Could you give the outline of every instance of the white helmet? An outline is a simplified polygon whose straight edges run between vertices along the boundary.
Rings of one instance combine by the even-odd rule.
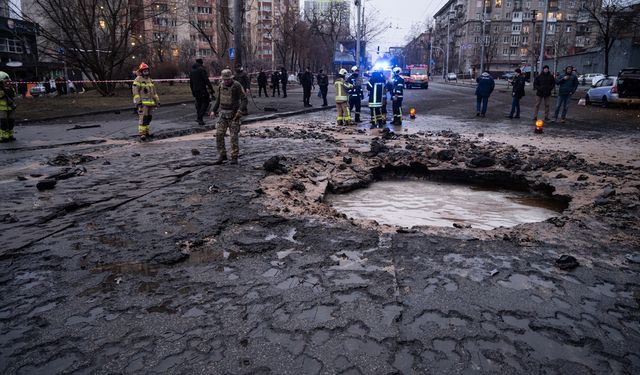
[[[11,79],[9,75],[5,72],[4,71],[0,71],[0,81],[9,80]]]
[[[399,67],[395,67],[393,70],[394,74],[400,74],[402,71],[403,70]]]
[[[341,70],[340,68],[339,75],[346,76],[348,72],[347,71],[346,69],[342,68]]]
[[[353,66],[351,69],[352,72],[354,72],[358,70],[359,70],[358,66]]]

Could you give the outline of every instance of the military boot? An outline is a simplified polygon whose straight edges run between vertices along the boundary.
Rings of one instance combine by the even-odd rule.
[[[213,161],[213,165],[220,165],[224,163],[227,159],[227,158],[226,154],[224,154],[220,156],[219,157],[214,163]]]

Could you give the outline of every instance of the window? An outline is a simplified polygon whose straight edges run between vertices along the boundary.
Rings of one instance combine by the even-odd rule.
[[[513,47],[511,47],[509,51],[510,56],[511,55],[515,55],[517,52],[517,48]]]
[[[510,19],[511,17],[511,13],[509,12],[508,11],[505,15],[506,20],[507,19]]]
[[[505,35],[504,37],[503,35],[503,43],[509,43],[509,41],[510,37]]]
[[[21,41],[17,39],[5,38],[0,38],[0,52],[19,53],[23,53],[23,49]]]
[[[556,25],[554,24],[550,24],[546,25],[548,26],[548,33],[551,34],[555,33],[556,27]]]
[[[522,32],[525,33],[529,33],[530,31],[530,26],[528,25],[523,25],[522,28]]]
[[[512,24],[512,32],[519,32],[521,29],[521,24],[517,23],[516,24]]]
[[[528,44],[528,36],[523,36],[522,39],[522,43],[524,44]]]
[[[156,4],[155,7],[156,11],[159,12],[167,12],[168,10],[168,5],[166,4]]]
[[[212,14],[212,8],[210,7],[197,7],[197,12],[200,14]]]
[[[212,54],[212,50],[210,49],[198,49],[197,53],[195,54],[198,56],[211,56]]]
[[[474,43],[480,43],[480,38],[482,37],[478,36],[475,36],[474,39]]]
[[[527,48],[521,48],[520,51],[520,55],[522,56],[526,56],[528,51]]]
[[[572,30],[572,29],[571,25],[567,25],[566,28],[566,32],[571,32]]]
[[[529,0],[526,2],[526,7],[527,9],[531,8],[531,1]]]
[[[511,7],[511,2],[509,1],[506,2],[506,6],[507,8]]]
[[[504,55],[508,55],[509,53],[509,48],[503,48],[502,54]]]
[[[209,20],[198,20],[197,23],[198,27],[203,29],[210,28],[213,26],[213,22]]]
[[[501,8],[502,6],[502,0],[495,0],[495,8]],[[508,2],[507,4],[509,4]]]

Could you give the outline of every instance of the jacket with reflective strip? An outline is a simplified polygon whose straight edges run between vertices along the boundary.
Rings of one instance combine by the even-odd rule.
[[[148,106],[152,106],[156,105],[159,100],[155,87],[151,79],[151,78],[139,76],[134,80],[132,87],[133,97],[133,101],[136,105],[140,104]]]
[[[344,102],[348,101],[348,91],[352,86],[349,84],[345,82],[343,78],[337,78],[334,83],[336,91],[335,98],[335,99],[337,103]]]
[[[402,77],[398,76],[394,76],[393,80],[393,84],[392,95],[394,95],[398,98],[403,98],[404,83],[404,79]]]
[[[8,88],[0,89],[0,111],[10,111],[16,109],[10,105],[9,102],[12,101],[15,96],[15,94],[14,90],[10,87]]]
[[[384,93],[384,81],[372,77],[367,84],[367,88],[369,92],[369,101],[368,106],[372,108],[381,107],[383,99]]]

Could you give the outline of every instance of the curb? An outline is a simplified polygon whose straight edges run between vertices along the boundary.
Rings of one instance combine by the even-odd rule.
[[[16,125],[23,126],[40,122],[51,121],[63,119],[80,117],[85,116],[106,114],[118,112],[132,111],[134,107],[130,106],[125,108],[117,108],[106,110],[95,111],[91,112],[87,112],[80,114],[74,114],[58,116],[51,117],[39,119],[29,119],[20,121],[16,121]],[[162,104],[162,107],[166,107],[180,105],[184,104],[193,103],[193,99],[189,101],[185,101]]]

